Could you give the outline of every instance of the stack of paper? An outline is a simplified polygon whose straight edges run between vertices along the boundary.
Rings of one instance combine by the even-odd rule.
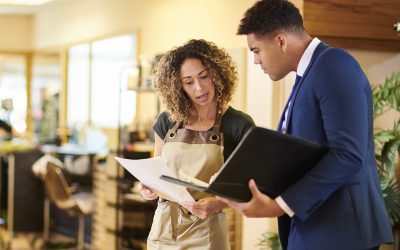
[[[164,161],[161,157],[150,158],[146,159],[134,160],[115,157],[116,160],[129,172],[134,176],[141,182],[152,189],[154,191],[161,197],[168,200],[186,204],[195,202],[193,198],[188,191],[184,187],[170,183],[160,179],[159,176],[164,175],[171,176],[176,178],[176,176],[168,167]]]

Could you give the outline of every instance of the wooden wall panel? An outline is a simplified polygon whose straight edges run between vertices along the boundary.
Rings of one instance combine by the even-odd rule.
[[[394,30],[394,24],[400,21],[400,0],[319,0],[304,0],[304,24],[306,29],[311,35],[330,40],[331,45],[352,48],[383,50],[400,51],[400,36]]]

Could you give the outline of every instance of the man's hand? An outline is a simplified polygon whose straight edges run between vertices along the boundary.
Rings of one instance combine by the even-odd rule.
[[[279,206],[275,200],[264,194],[260,192],[254,180],[249,180],[249,188],[252,194],[252,199],[248,202],[243,203],[231,201],[224,198],[217,198],[223,201],[230,206],[247,217],[279,217],[285,213]]]
[[[201,199],[200,200],[195,203],[194,203],[189,207],[188,208],[193,214],[202,219],[204,219],[210,217],[215,214],[219,213],[222,209],[226,208],[227,206],[223,201],[214,197],[209,197]]]
[[[149,187],[144,184],[140,182],[139,185],[139,189],[140,193],[144,199],[149,200],[153,200],[158,198],[158,195],[152,191]]]

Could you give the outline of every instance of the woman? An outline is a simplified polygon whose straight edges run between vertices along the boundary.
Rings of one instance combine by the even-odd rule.
[[[153,127],[155,134],[155,156],[162,156],[172,170],[182,179],[193,177],[204,182],[209,182],[211,178],[219,169],[232,152],[248,129],[255,125],[251,117],[228,106],[237,82],[237,73],[230,56],[225,52],[212,43],[202,40],[191,40],[184,45],[170,51],[163,56],[153,72],[153,84],[157,93],[165,105],[167,110],[159,115]],[[154,217],[152,227],[147,241],[148,249],[211,249],[220,250],[229,249],[226,220],[222,209],[226,207],[225,203],[207,194],[196,191],[189,191],[197,202],[187,209],[179,204],[160,198]],[[145,199],[151,200],[158,198],[157,194],[141,183],[141,193]]]

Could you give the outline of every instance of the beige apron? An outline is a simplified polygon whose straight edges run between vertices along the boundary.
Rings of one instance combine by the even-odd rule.
[[[186,209],[182,207],[177,203],[160,199],[154,216],[151,230],[147,242],[147,250],[159,249],[166,250],[181,250],[185,249],[196,250],[225,250],[230,249],[229,244],[225,214],[221,212],[206,219],[201,219],[192,214]],[[219,106],[213,131],[196,131],[184,128],[178,129],[179,123],[170,129],[165,137],[163,148],[161,154],[169,166],[177,175],[180,179],[185,179],[185,175],[189,175],[208,183],[212,175],[218,171],[223,164],[223,135],[220,131],[220,127],[222,114],[222,110]],[[196,201],[197,200],[209,196],[208,194],[190,190],[190,192]]]

